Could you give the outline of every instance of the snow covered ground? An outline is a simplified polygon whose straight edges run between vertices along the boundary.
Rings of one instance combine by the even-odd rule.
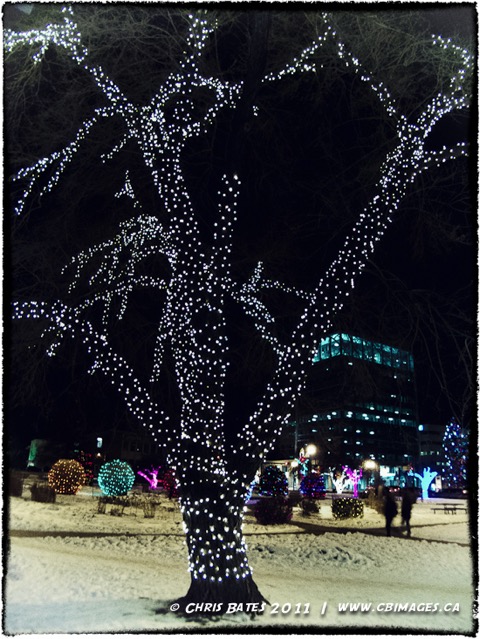
[[[466,513],[450,514],[431,511],[436,499],[414,505],[412,520],[412,538],[406,538],[399,528],[391,538],[384,537],[382,516],[366,506],[364,519],[337,521],[332,518],[330,500],[322,501],[320,514],[306,518],[296,508],[290,525],[260,526],[248,510],[244,530],[256,583],[270,603],[263,615],[253,618],[241,611],[231,611],[215,619],[181,618],[169,607],[188,590],[187,556],[179,509],[164,497],[153,519],[144,518],[142,509],[127,508],[121,517],[97,513],[97,498],[88,487],[76,496],[58,496],[55,504],[32,503],[26,490],[22,498],[9,498],[10,542],[4,596],[4,631],[9,634],[39,633],[186,632],[204,631],[270,634],[280,631],[355,634],[374,628],[391,634],[415,632],[469,635],[475,632],[475,574],[470,546],[471,536]],[[341,611],[340,607],[361,604],[370,609]]]

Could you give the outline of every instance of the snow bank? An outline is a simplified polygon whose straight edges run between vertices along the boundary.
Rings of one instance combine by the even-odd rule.
[[[217,620],[184,619],[169,611],[169,606],[188,589],[187,557],[179,510],[165,499],[154,519],[147,519],[139,512],[118,517],[96,514],[96,499],[76,496],[60,498],[56,504],[40,504],[24,499],[12,499],[10,512],[11,548],[8,556],[5,605],[6,631],[10,633],[149,632],[187,631],[195,628],[218,632],[230,628],[239,632],[271,633],[284,627],[320,633],[342,628],[349,633],[369,628],[430,632],[471,633],[474,628],[472,609],[474,600],[473,575],[467,516],[431,512],[430,504],[416,504],[412,521],[414,538],[384,537],[382,516],[366,508],[365,519],[335,522],[326,502],[319,517],[306,519],[296,512],[290,525],[276,527],[258,526],[248,513],[245,528],[249,558],[258,586],[272,605],[254,619],[240,612],[225,614]],[[368,612],[340,612],[339,606],[358,603],[372,606]],[[319,535],[304,531],[306,523],[318,526]],[[459,607],[457,612],[444,611],[449,605]],[[426,541],[429,535],[437,541]]]

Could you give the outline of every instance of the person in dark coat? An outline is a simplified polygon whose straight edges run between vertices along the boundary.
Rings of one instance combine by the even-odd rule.
[[[394,497],[390,491],[388,487],[384,487],[384,512],[386,524],[386,532],[387,536],[391,536],[391,525],[394,518],[398,513],[397,505]]]
[[[411,536],[411,530],[410,523],[412,508],[415,501],[415,497],[414,492],[412,488],[405,488],[403,493],[401,509],[402,524],[404,524],[406,528],[408,538]]]

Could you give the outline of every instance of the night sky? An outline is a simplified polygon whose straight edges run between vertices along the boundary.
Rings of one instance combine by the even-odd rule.
[[[360,86],[347,75],[326,71],[329,82],[321,86],[307,77],[297,81],[296,92],[273,96],[270,88],[258,94],[259,116],[245,123],[239,140],[229,115],[221,118],[209,134],[189,146],[184,162],[192,199],[203,220],[206,238],[211,231],[212,202],[221,169],[229,162],[232,145],[241,149],[235,159],[243,182],[233,269],[240,279],[248,277],[259,258],[265,261],[270,277],[307,288],[317,281],[336,254],[348,229],[374,187],[375,171],[384,156],[390,133]],[[437,334],[415,318],[412,308],[432,296],[438,316],[447,320],[450,305],[462,290],[461,310],[467,320],[448,319],[452,326],[474,338],[477,273],[475,263],[475,173],[467,160],[460,160],[453,173],[450,166],[415,185],[404,202],[400,214],[356,288],[351,304],[337,319],[337,327],[413,351],[416,363],[420,421],[447,423],[453,410],[461,411],[459,397],[469,382],[452,344],[450,326],[437,320]],[[94,160],[102,144],[106,149],[118,132],[107,125],[95,137],[93,147],[84,149],[66,174],[60,190],[41,200],[33,198],[30,215],[23,221],[6,222],[5,300],[54,297],[65,290],[66,280],[57,275],[69,257],[82,248],[108,235],[113,223],[132,214],[112,197],[135,150],[130,148],[107,167]],[[22,450],[32,437],[57,437],[89,434],[110,425],[133,427],[134,423],[107,382],[85,373],[85,358],[76,344],[66,344],[57,361],[45,366],[40,347],[34,346],[42,328],[12,325],[5,310],[6,342],[5,353],[6,373],[4,389],[7,433],[13,449]],[[11,210],[16,191],[7,178],[27,159],[38,157],[53,143],[67,138],[53,111],[42,110],[41,105],[61,98],[51,89],[56,81],[77,90],[78,75],[62,76],[57,56],[52,53],[37,95],[41,108],[28,103],[19,115],[7,87],[14,76],[8,67],[5,75],[7,116],[5,136],[6,150],[6,211]],[[271,356],[233,305],[226,310],[232,323],[232,379],[226,395],[230,401],[228,419],[239,424],[260,395],[271,370]],[[112,328],[120,329],[116,344],[146,375],[162,299],[145,293],[138,295],[122,326],[112,319]],[[477,31],[473,6],[425,6],[432,29],[470,38]],[[476,141],[475,123],[463,117],[451,119],[435,133],[432,144],[450,143],[467,135]],[[281,318],[281,331],[288,335],[300,307],[278,294],[270,300]],[[458,404],[451,406],[432,371],[436,364],[430,357],[439,352],[448,379],[447,384]],[[243,48],[240,35],[219,40],[219,59],[225,63]],[[155,208],[155,197],[144,171],[138,168],[132,178],[141,187],[144,206]],[[174,382],[168,374],[166,386],[158,392],[158,401],[175,408]],[[17,16],[10,7],[4,14],[5,25],[23,29],[24,16]],[[87,111],[96,103],[92,93],[83,95]],[[146,270],[162,269],[162,264],[151,261]],[[33,139],[38,119],[40,135]],[[51,126],[53,141],[44,133]],[[383,139],[383,149],[374,142]],[[82,119],[72,123],[74,131]]]

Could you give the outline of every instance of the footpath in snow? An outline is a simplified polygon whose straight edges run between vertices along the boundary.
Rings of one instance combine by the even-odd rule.
[[[256,583],[270,604],[262,615],[252,618],[240,610],[226,610],[215,619],[177,616],[173,604],[188,590],[187,554],[178,506],[164,498],[152,519],[145,519],[141,510],[127,509],[121,517],[97,513],[97,499],[88,488],[76,496],[58,496],[56,504],[33,503],[25,492],[23,498],[9,498],[9,543],[4,598],[4,630],[7,634],[186,632],[200,630],[218,634],[225,630],[243,633],[273,634],[283,629],[289,632],[356,634],[369,629],[394,634],[417,633],[474,635],[475,576],[471,548],[471,535],[467,513],[448,514],[432,511],[433,501],[415,504],[412,519],[412,538],[406,538],[399,527],[391,539],[384,536],[382,516],[366,506],[364,519],[341,521],[333,520],[329,499],[322,503],[320,514],[306,518],[296,508],[291,524],[279,526],[261,526],[247,510],[244,531]]]

